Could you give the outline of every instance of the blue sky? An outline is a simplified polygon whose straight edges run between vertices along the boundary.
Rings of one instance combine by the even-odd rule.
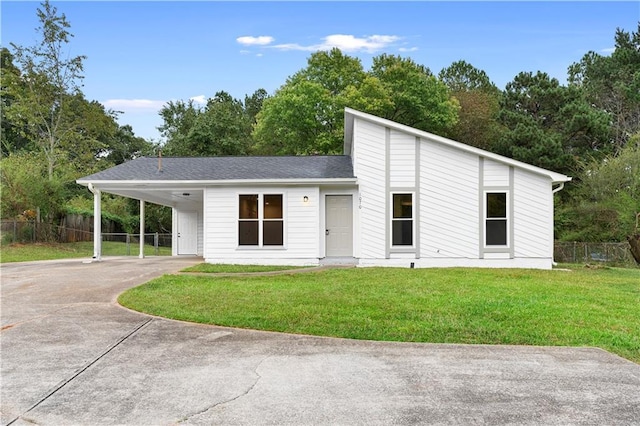
[[[616,2],[457,2],[295,2],[140,1],[82,2],[52,2],[69,20],[74,37],[69,46],[69,55],[86,55],[83,92],[88,99],[101,101],[106,107],[125,112],[120,118],[121,124],[131,124],[138,136],[160,140],[157,128],[162,122],[157,113],[166,101],[184,99],[204,100],[222,89],[239,99],[262,87],[271,94],[291,75],[306,66],[306,60],[313,51],[337,46],[350,56],[358,56],[367,70],[374,56],[384,53],[402,55],[428,67],[435,73],[461,59],[485,71],[496,85],[502,89],[520,71],[543,71],[565,83],[567,67],[591,50],[607,55],[613,50],[616,27],[634,32],[640,19],[640,1]],[[36,10],[40,3],[29,1],[3,1],[1,5],[1,44],[8,47],[10,42],[31,46],[38,40]]]

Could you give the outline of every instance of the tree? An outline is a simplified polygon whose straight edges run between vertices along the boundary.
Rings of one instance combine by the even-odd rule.
[[[196,107],[192,101],[185,101],[170,102],[162,108],[160,114],[166,122],[159,128],[167,140],[163,148],[166,154],[176,156],[208,156],[231,155],[247,155],[252,145],[252,139],[251,134],[255,110],[260,107],[266,92],[258,90],[250,97],[245,97],[251,109],[249,113],[242,101],[232,97],[229,93],[222,91],[217,92],[213,98],[209,98],[205,107],[201,109]]]
[[[551,78],[545,73],[539,72],[535,74],[523,72],[517,75],[512,82],[508,83],[501,99],[499,122],[506,129],[493,148],[496,152],[531,164],[569,174],[576,173],[579,160],[592,156],[599,157],[610,152],[608,119],[606,114],[588,104],[579,88],[561,86],[557,79]]]
[[[351,100],[356,101],[364,92],[359,89],[370,90],[373,84],[364,71],[360,60],[343,54],[339,49],[335,48],[329,51],[314,52],[308,59],[306,67],[288,78],[285,84],[277,90],[275,94],[264,102],[262,110],[258,115],[253,134],[256,144],[256,151],[261,154],[284,155],[317,154],[335,154],[341,152],[343,136],[343,125],[344,108]]]
[[[390,96],[392,105],[383,113],[383,117],[419,129],[439,134],[444,134],[456,123],[459,106],[457,100],[451,98],[447,87],[433,75],[429,69],[416,63],[412,59],[391,55],[384,54],[374,57],[370,75],[377,78]]]
[[[612,127],[612,140],[615,152],[621,150],[626,144],[629,139],[640,127],[640,21],[636,32],[630,33],[617,29],[615,37],[615,49],[610,56],[604,56],[592,51],[583,56],[580,62],[572,64],[569,68],[569,81],[571,85],[583,89],[586,95],[588,102],[610,115]]]
[[[439,73],[439,78],[449,89],[452,97],[456,99],[460,106],[458,121],[450,130],[448,134],[451,138],[482,149],[491,150],[494,142],[498,139],[502,129],[497,120],[499,111],[500,91],[490,80],[485,72],[476,68],[464,61],[456,61]]]
[[[23,91],[25,88],[20,76],[20,71],[13,63],[13,56],[7,48],[3,47],[0,50],[0,142],[1,146],[0,157],[29,148],[30,142],[24,135],[24,130],[20,126],[13,123],[8,117],[7,112],[15,102],[15,93]]]
[[[617,155],[610,154],[601,160],[594,160],[583,163],[576,188],[577,196],[574,201],[559,211],[559,221],[562,226],[561,238],[568,241],[622,241],[634,232],[636,216],[640,211],[640,133],[637,133]]]
[[[36,12],[41,25],[36,29],[43,38],[36,46],[25,47],[12,44],[15,61],[20,68],[22,80],[25,84],[24,90],[15,86],[8,92],[16,99],[9,107],[7,113],[8,118],[22,127],[26,136],[31,139],[43,154],[47,164],[47,175],[49,180],[53,180],[54,170],[60,158],[60,145],[73,133],[73,126],[64,119],[69,113],[68,97],[79,93],[85,56],[69,57],[66,47],[72,35],[69,31],[70,26],[64,14],[58,15],[57,10],[46,0]]]

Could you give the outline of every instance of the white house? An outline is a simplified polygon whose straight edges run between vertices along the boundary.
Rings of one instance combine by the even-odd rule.
[[[439,267],[456,266],[550,268],[553,262],[553,195],[571,178],[381,118],[345,108],[344,156],[171,158],[139,158],[78,180],[93,192],[96,217],[100,217],[100,195],[103,191],[140,200],[143,211],[145,201],[173,208],[173,255],[198,255],[212,263],[305,265],[347,260],[362,266]],[[101,258],[100,237],[94,241],[94,257]],[[100,221],[96,219],[95,224],[99,237]]]

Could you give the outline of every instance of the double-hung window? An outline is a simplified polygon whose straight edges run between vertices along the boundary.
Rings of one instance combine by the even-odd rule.
[[[240,246],[283,246],[284,237],[283,194],[241,194],[239,199],[238,242]]]
[[[507,236],[508,228],[507,224],[508,220],[507,215],[507,192],[486,192],[485,239],[486,246],[506,246],[508,240]]]
[[[396,193],[392,195],[392,208],[393,212],[392,223],[392,246],[413,246],[413,194],[409,193]]]

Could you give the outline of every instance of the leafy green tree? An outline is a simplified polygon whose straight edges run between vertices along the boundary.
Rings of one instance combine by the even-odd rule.
[[[7,112],[11,107],[15,101],[15,96],[11,93],[21,92],[26,89],[24,83],[20,77],[20,71],[13,63],[13,56],[7,48],[3,47],[0,50],[0,142],[1,146],[0,157],[12,153],[29,149],[30,141],[24,135],[24,130],[8,119]]]
[[[46,0],[36,12],[41,25],[36,29],[42,38],[37,45],[29,47],[18,46],[12,43],[14,59],[20,70],[24,88],[13,84],[9,89],[9,93],[15,100],[7,109],[7,118],[24,131],[25,136],[33,142],[43,154],[46,160],[48,180],[53,180],[55,167],[59,163],[61,155],[61,144],[73,133],[73,125],[64,118],[69,115],[69,97],[79,93],[82,76],[84,56],[70,57],[66,49],[72,35],[69,31],[70,26],[64,14],[58,15],[57,9]]]
[[[482,149],[491,150],[493,144],[499,137],[502,129],[497,120],[500,108],[499,104],[501,94],[499,90],[491,81],[485,72],[474,67],[465,61],[456,61],[439,73],[439,78],[449,89],[452,97],[456,99],[460,106],[457,123],[449,130],[448,134],[451,138]]]
[[[576,189],[576,196],[573,201],[560,209],[557,220],[560,226],[560,238],[569,241],[623,241],[634,232],[636,216],[640,211],[640,133],[636,133],[616,157],[613,153],[603,159],[585,162],[582,166]]]
[[[185,102],[181,101],[168,103],[160,112],[165,122],[160,128],[167,141],[163,148],[166,154],[176,156],[208,156],[231,155],[247,155],[252,143],[251,133],[253,121],[252,113],[247,113],[243,103],[226,92],[220,91],[212,98],[208,99],[207,104],[203,109],[196,108],[192,101]],[[256,92],[249,100],[253,109],[257,108],[261,102],[262,93]]]
[[[615,49],[609,57],[590,51],[579,62],[569,66],[569,81],[572,86],[581,88],[585,92],[588,102],[610,115],[614,150],[619,151],[624,147],[629,139],[640,127],[640,21],[637,30],[631,33],[618,29],[615,36]]]
[[[418,64],[409,58],[404,58],[393,55],[382,54],[374,58],[370,74],[378,79],[389,95],[393,106],[386,110],[383,117],[413,127],[438,134],[444,134],[457,122],[459,105],[456,99],[450,97],[448,87],[436,78],[427,67]]]
[[[162,107],[159,114],[163,120],[163,124],[157,128],[166,141],[163,150],[170,155],[179,155],[177,154],[172,154],[173,151],[178,152],[182,150],[181,146],[185,145],[188,133],[194,125],[201,112],[195,105],[192,100],[184,101],[181,100],[177,101],[170,101]]]
[[[535,74],[523,72],[517,75],[512,82],[508,83],[501,99],[500,123],[506,129],[493,148],[498,153],[542,167],[570,174],[576,172],[579,160],[591,156],[600,156],[610,152],[608,117],[602,111],[588,104],[581,91],[575,87],[561,86],[557,79],[551,78],[545,73],[539,72]]]
[[[339,49],[335,48],[329,51],[319,51],[310,56],[306,67],[287,79],[286,83],[271,97],[264,102],[262,110],[258,116],[253,135],[256,141],[256,151],[262,154],[281,155],[341,153],[342,142],[344,107],[351,99],[357,99],[361,92],[357,89],[367,81],[366,88],[371,85],[359,59],[344,55]]]

